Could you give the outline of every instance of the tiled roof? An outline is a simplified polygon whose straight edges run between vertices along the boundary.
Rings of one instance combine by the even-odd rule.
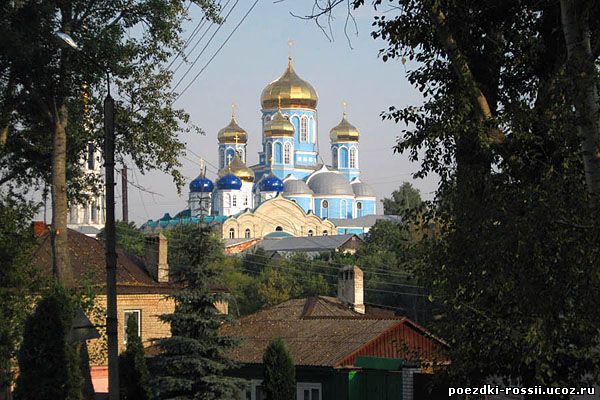
[[[347,365],[366,346],[376,342],[381,335],[392,330],[401,329],[411,322],[404,317],[398,317],[385,310],[368,307],[366,314],[362,315],[355,312],[334,298],[321,296],[305,299],[294,299],[272,307],[263,309],[251,315],[241,318],[232,325],[224,326],[221,330],[222,334],[243,338],[241,345],[234,349],[231,355],[239,363],[262,363],[263,352],[271,340],[276,337],[281,337],[287,345],[296,365],[323,366],[334,367]]]
[[[106,277],[105,256],[105,249],[102,242],[73,230],[69,229],[68,234],[68,241],[70,256],[70,260],[75,282],[82,282],[89,281],[96,286],[104,286]],[[168,293],[174,287],[168,283],[158,283],[146,271],[143,260],[131,254],[126,254],[122,249],[117,249],[117,284],[119,293]],[[52,274],[52,258],[50,236],[47,232],[40,238],[40,242],[33,259],[35,264],[46,274]]]

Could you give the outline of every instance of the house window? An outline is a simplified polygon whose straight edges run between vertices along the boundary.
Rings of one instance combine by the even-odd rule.
[[[136,321],[137,327],[137,335],[141,337],[141,310],[125,310],[124,313],[124,336],[123,334],[125,344],[127,341],[127,335],[126,331],[129,319],[132,318]]]
[[[245,238],[250,238],[251,236],[251,231],[248,227],[245,231]]]
[[[307,383],[299,382],[297,385],[297,400],[321,400],[321,384],[315,383]]]
[[[308,120],[306,116],[303,116],[300,121],[300,141],[303,142],[308,142]]]
[[[313,230],[309,230],[308,232],[308,236],[311,237],[315,234],[314,233]]]
[[[350,149],[349,166],[351,168],[357,168],[357,149],[353,147],[353,148]]]
[[[284,151],[284,164],[291,164],[291,145],[289,142],[285,144]]]
[[[229,237],[230,239],[234,239],[235,237],[235,232],[234,228],[230,228],[229,231]]]

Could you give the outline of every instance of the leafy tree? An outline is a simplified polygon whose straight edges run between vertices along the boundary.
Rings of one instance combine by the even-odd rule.
[[[136,319],[130,318],[127,322],[126,332],[127,338],[127,348],[119,357],[119,372],[120,398],[126,400],[148,400],[152,398],[149,381],[150,379],[149,373],[145,358],[143,345],[141,339],[138,334],[138,327]]]
[[[399,60],[407,64],[409,81],[420,90],[426,100],[421,106],[398,109],[392,106],[382,116],[407,125],[396,148],[422,164],[417,176],[436,173],[441,183],[429,215],[439,228],[439,234],[424,239],[419,276],[430,291],[441,316],[433,329],[449,341],[453,384],[478,385],[494,377],[529,385],[561,386],[579,383],[582,376],[597,373],[600,313],[594,306],[600,299],[600,278],[597,267],[600,231],[597,209],[588,206],[596,201],[585,178],[590,178],[590,145],[581,150],[583,138],[593,135],[592,114],[582,119],[582,109],[594,110],[592,81],[597,82],[600,51],[600,9],[591,1],[578,2],[584,12],[575,24],[564,28],[560,19],[567,1],[477,1],[399,0],[391,12],[376,17],[373,37],[384,40],[383,61]],[[359,7],[365,3],[361,0],[349,0],[348,5]],[[565,35],[576,33],[579,39],[565,41]],[[329,11],[337,2],[327,2]]]
[[[67,342],[67,336],[71,328],[74,314],[75,301],[65,290],[59,287],[55,287],[45,296],[37,304],[34,314],[29,317],[26,323],[22,344],[19,355],[19,373],[14,396],[16,400],[56,399],[75,400],[81,400],[83,385],[79,363],[79,356],[76,345]]]
[[[414,188],[410,182],[404,182],[400,187],[400,188],[392,192],[391,198],[384,198],[382,201],[384,208],[384,214],[389,215],[404,215],[408,212],[418,209],[422,206],[423,202],[421,198],[419,190]]]
[[[287,400],[296,398],[296,385],[295,368],[293,360],[282,338],[279,337],[272,340],[265,350],[263,357],[264,375],[263,386],[266,396],[266,400]]]
[[[130,157],[141,171],[157,168],[171,174],[179,188],[183,182],[177,158],[185,145],[178,140],[178,130],[196,129],[188,124],[190,116],[172,105],[177,95],[171,91],[172,72],[165,65],[170,58],[182,50],[181,25],[188,15],[189,5],[186,1],[144,0],[135,2],[104,0],[90,2],[86,0],[44,1],[25,0],[4,2],[0,6],[0,23],[4,30],[0,42],[0,111],[0,184],[40,188],[47,183],[52,189],[52,243],[55,276],[66,282],[71,279],[67,241],[67,197],[70,192],[73,201],[90,182],[88,178],[82,176],[78,165],[90,142],[102,148],[102,99],[106,93],[106,69],[110,69],[112,93],[117,93],[118,158]],[[209,20],[219,22],[219,7],[213,0],[195,0]],[[55,36],[56,31],[67,33],[77,42],[80,50],[61,48]]]
[[[35,210],[34,206],[11,196],[0,196],[0,248],[0,312],[0,393],[10,387],[13,382],[14,377],[12,373],[17,350],[22,336],[23,323],[30,311],[30,303],[29,296],[34,293],[40,283],[37,272],[32,268],[31,257],[34,241],[29,222]]]
[[[291,298],[293,282],[289,275],[275,268],[268,268],[263,271],[259,279],[258,288],[257,292],[263,304],[268,305],[276,305],[288,300]]]
[[[174,230],[170,237],[170,247],[176,250],[175,257],[170,261],[176,268],[175,281],[184,287],[172,296],[176,303],[174,313],[161,317],[164,321],[170,324],[172,336],[157,342],[162,352],[151,361],[153,391],[156,397],[162,399],[170,398],[187,399],[230,399],[235,397],[239,389],[238,381],[223,374],[235,364],[225,355],[236,343],[235,339],[219,335],[218,330],[222,323],[228,320],[228,316],[220,314],[213,304],[226,298],[224,294],[211,292],[211,284],[216,281],[219,273],[217,260],[222,259],[222,244],[206,227],[189,225]]]
[[[127,252],[142,257],[144,254],[144,235],[136,226],[134,222],[117,221],[116,226],[116,237],[117,245]],[[104,240],[105,232],[103,227],[99,233],[98,232],[97,239]]]

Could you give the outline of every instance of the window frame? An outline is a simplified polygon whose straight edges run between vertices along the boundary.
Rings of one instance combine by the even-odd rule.
[[[126,333],[127,327],[128,318],[127,315],[130,314],[137,314],[138,336],[139,337],[141,338],[142,331],[141,326],[142,309],[127,309],[123,311],[123,343],[126,344],[127,342],[127,331]]]
[[[299,133],[300,131],[299,137],[299,141],[303,143],[305,143],[309,142],[309,134],[308,121],[308,117],[306,116],[302,116],[301,118],[300,116],[299,127]]]
[[[235,239],[235,230],[234,228],[230,228],[228,232],[228,235],[229,239]]]
[[[296,400],[304,400],[304,390],[308,390],[310,394],[309,397],[311,398],[308,400],[322,400],[322,383],[304,382],[298,382],[296,385],[296,389],[297,395]],[[313,389],[318,391],[317,399],[312,398],[312,393]]]
[[[356,147],[351,147],[349,151],[349,155],[348,166],[353,169],[358,168],[358,152]]]

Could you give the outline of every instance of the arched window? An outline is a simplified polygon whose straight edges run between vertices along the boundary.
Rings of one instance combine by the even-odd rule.
[[[357,168],[357,149],[354,147],[350,149],[349,163],[349,167],[352,168]]]
[[[284,164],[291,164],[291,144],[288,142],[286,142],[284,148]]]
[[[306,116],[302,116],[300,120],[300,142],[308,142],[308,119]]]
[[[250,238],[251,236],[251,231],[248,227],[245,231],[245,238]]]
[[[323,231],[323,236],[328,236],[328,231],[326,230]]]
[[[313,230],[309,230],[308,232],[308,236],[311,237],[314,235]]]
[[[95,169],[95,156],[94,158],[95,151],[95,147],[93,143],[88,143],[88,153],[87,157],[88,169],[93,170]]]
[[[94,201],[91,206],[91,217],[92,223],[97,223],[98,221],[98,207],[96,202]]]
[[[225,166],[224,161],[225,159],[224,150],[222,147],[219,151],[219,167],[222,168]]]
[[[245,162],[244,151],[244,149],[242,148],[237,148],[236,151],[241,160]]]
[[[326,200],[322,200],[321,207],[321,217],[328,217],[328,201]]]
[[[234,228],[230,228],[229,231],[229,237],[230,239],[234,239],[235,237],[235,232]]]
[[[342,168],[348,168],[348,149],[345,147],[341,147],[339,151],[339,167]]]
[[[274,156],[274,162],[278,164],[281,164],[283,160],[282,150],[282,144],[279,142],[275,142],[274,145],[274,152],[273,150]]]
[[[347,201],[345,200],[341,200],[340,205],[340,218],[347,218]]]
[[[283,228],[281,226],[277,226],[275,229],[275,231],[279,231],[277,232],[282,231],[283,231]]]
[[[334,167],[338,168],[338,148],[333,148],[332,151],[332,162]]]
[[[224,207],[227,208],[231,206],[231,196],[230,194],[226,194],[224,198]]]
[[[357,202],[356,206],[357,210],[357,215],[358,217],[362,216],[362,204],[361,202]]]

